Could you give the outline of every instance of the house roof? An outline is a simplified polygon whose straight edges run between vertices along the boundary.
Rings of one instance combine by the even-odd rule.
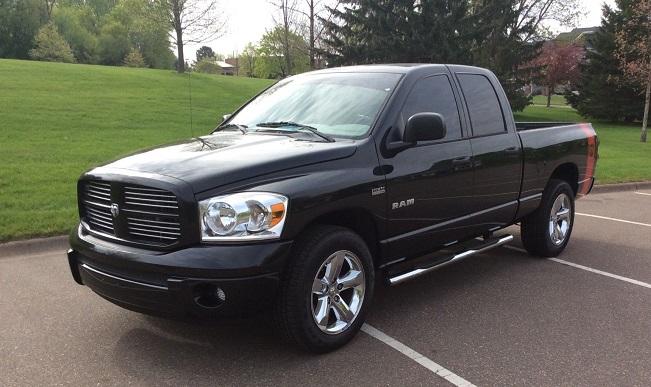
[[[569,32],[565,32],[558,34],[554,40],[568,42],[572,42],[583,39],[585,35],[589,35],[594,33],[601,27],[597,27],[575,28]]]
[[[218,61],[216,62],[219,67],[223,69],[230,69],[236,67],[223,61]]]

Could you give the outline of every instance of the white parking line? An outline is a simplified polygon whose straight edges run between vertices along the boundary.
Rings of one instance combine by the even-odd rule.
[[[549,260],[555,262],[590,272],[596,274],[608,277],[629,283],[651,289],[651,284],[644,282],[603,271],[574,263],[560,259],[556,258],[549,258]],[[528,252],[524,249],[509,245],[502,246],[511,250],[526,253]]]
[[[361,330],[403,354],[432,372],[456,386],[474,386],[473,384],[433,361],[409,347],[370,325],[366,323],[362,326]]]
[[[651,224],[644,223],[614,218],[596,215],[582,213],[576,212],[576,216],[577,215],[589,217],[607,220],[614,221],[642,226],[647,227],[651,227]]]
[[[642,195],[651,196],[651,193],[635,192],[637,194]]]

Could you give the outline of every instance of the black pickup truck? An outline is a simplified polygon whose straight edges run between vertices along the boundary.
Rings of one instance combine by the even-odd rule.
[[[172,316],[218,316],[270,310],[285,337],[310,350],[324,353],[348,342],[362,326],[378,282],[395,285],[471,255],[508,243],[514,236],[497,232],[519,222],[524,246],[533,256],[558,256],[569,242],[573,224],[575,199],[587,194],[593,186],[598,142],[590,124],[515,123],[507,98],[496,77],[488,70],[462,65],[366,65],[323,70],[287,78],[268,88],[232,114],[209,135],[131,155],[83,173],[78,183],[79,225],[71,232],[68,258],[74,279],[115,304],[140,312]]]

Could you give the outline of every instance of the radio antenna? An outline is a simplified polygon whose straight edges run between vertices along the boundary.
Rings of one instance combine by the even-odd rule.
[[[193,121],[192,100],[192,96],[191,75],[191,71],[188,71],[188,77],[189,97],[190,118],[190,125],[191,137],[194,137],[193,130]]]

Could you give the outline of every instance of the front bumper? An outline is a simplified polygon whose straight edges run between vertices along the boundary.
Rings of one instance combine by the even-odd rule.
[[[271,306],[275,299],[280,280],[280,275],[289,256],[291,242],[280,242],[244,245],[195,246],[171,252],[154,251],[129,247],[106,241],[84,233],[80,227],[71,233],[68,258],[72,275],[77,282],[87,286],[104,298],[127,309],[150,314],[172,316],[201,316],[238,315]]]

